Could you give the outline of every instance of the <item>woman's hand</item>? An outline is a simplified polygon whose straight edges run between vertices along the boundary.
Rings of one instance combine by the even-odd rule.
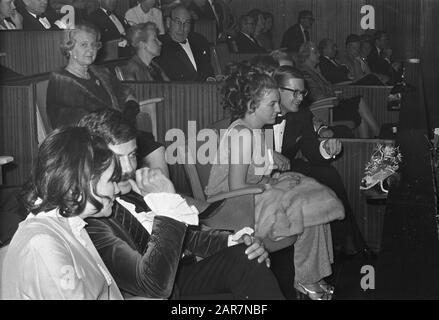
[[[289,189],[293,188],[299,184],[301,180],[300,176],[297,175],[293,173],[289,174],[286,174],[279,178],[276,182],[272,183],[271,184],[272,187],[276,188],[285,189]]]
[[[279,153],[275,151],[273,151],[273,159],[276,166],[279,171],[289,171],[290,169],[290,160],[286,157]]]
[[[171,181],[164,175],[160,169],[142,168],[136,171],[136,182],[129,180],[133,190],[134,191],[144,196],[150,193],[175,193],[175,189]]]
[[[342,146],[341,142],[337,139],[329,139],[324,142],[323,147],[328,155],[334,158],[335,157],[341,152]]]

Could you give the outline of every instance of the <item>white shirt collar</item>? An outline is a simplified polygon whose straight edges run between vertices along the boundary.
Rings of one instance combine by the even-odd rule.
[[[251,40],[253,43],[254,41],[254,39],[249,35],[244,32],[241,31],[241,33]]]
[[[82,238],[81,233],[81,232],[85,227],[87,224],[83,219],[78,216],[71,217],[67,218],[62,216],[59,212],[59,208],[58,210],[57,208],[52,210],[44,212],[41,212],[36,215],[32,213],[30,213],[26,219],[34,218],[43,217],[55,218],[63,220],[66,219],[76,239],[84,246],[86,246],[86,240]],[[36,202],[37,205],[41,200],[39,197]]]

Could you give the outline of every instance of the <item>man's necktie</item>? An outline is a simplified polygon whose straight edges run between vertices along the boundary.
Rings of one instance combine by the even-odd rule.
[[[107,10],[106,12],[108,16],[110,16],[114,13],[111,11]]]

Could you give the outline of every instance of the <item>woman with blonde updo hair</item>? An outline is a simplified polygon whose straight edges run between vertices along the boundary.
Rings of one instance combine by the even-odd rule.
[[[288,164],[280,162],[278,156],[269,145],[273,137],[262,127],[275,124],[280,108],[280,99],[278,87],[275,81],[268,75],[245,65],[240,65],[235,72],[227,78],[222,89],[224,107],[229,109],[232,116],[232,122],[221,139],[216,158],[212,166],[206,191],[209,197],[221,193],[248,187],[261,186],[265,191],[255,195],[255,237],[277,241],[296,235],[300,235],[294,245],[294,263],[295,269],[294,288],[314,300],[328,300],[332,298],[333,287],[329,286],[323,279],[332,273],[331,266],[333,259],[331,234],[328,222],[343,217],[343,212],[334,214],[329,212],[310,213],[304,209],[308,198],[304,193],[305,188],[319,184],[312,179],[290,171]],[[334,200],[338,206],[339,200],[331,194],[331,203],[324,203],[333,208]],[[272,174],[274,169],[285,171]]]

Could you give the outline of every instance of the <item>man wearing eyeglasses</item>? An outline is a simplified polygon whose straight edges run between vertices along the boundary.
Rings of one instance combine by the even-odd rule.
[[[159,39],[162,43],[162,49],[160,57],[156,58],[160,66],[172,81],[205,81],[207,78],[215,76],[210,61],[210,50],[208,41],[202,35],[190,31],[192,22],[191,16],[188,10],[182,5],[177,5],[171,10],[170,15],[166,21],[168,33],[159,37]]]
[[[299,13],[298,23],[289,28],[284,34],[281,44],[281,48],[286,48],[290,51],[297,52],[302,44],[305,42],[311,41],[310,34],[310,30],[315,20],[312,12],[308,10],[304,10]]]

